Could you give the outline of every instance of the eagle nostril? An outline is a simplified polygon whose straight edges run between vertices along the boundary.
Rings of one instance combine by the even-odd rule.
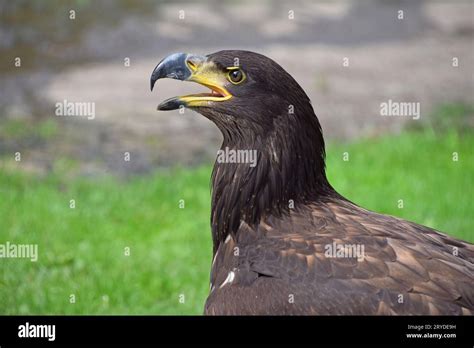
[[[196,63],[189,59],[187,59],[186,63],[189,68],[193,71],[196,71],[197,70],[197,66]]]
[[[205,57],[197,55],[192,54],[188,54],[188,55],[185,62],[186,62],[187,67],[193,72],[195,72],[199,67],[206,59]]]

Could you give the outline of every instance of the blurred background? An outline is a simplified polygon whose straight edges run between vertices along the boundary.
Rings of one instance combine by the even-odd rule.
[[[353,201],[369,209],[398,216],[439,229],[458,238],[474,242],[473,222],[474,126],[474,3],[470,1],[244,1],[134,1],[126,0],[12,1],[0,0],[0,242],[38,244],[39,260],[0,259],[0,314],[201,314],[207,294],[211,256],[209,217],[209,177],[221,137],[215,125],[192,111],[157,112],[156,107],[164,98],[203,90],[199,87],[170,80],[160,81],[152,94],[149,89],[150,72],[162,58],[177,51],[207,54],[224,49],[247,49],[267,55],[283,66],[307,92],[323,127],[328,153],[328,174],[333,186]],[[380,104],[388,101],[421,103],[421,118],[380,116]],[[95,103],[95,117],[57,117],[54,106],[62,101]]]

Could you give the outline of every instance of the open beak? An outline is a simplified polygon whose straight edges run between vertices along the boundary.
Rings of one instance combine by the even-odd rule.
[[[191,108],[193,107],[208,106],[214,102],[221,102],[230,99],[232,96],[225,87],[227,81],[224,74],[220,71],[214,63],[210,61],[204,56],[182,53],[175,53],[162,60],[155,68],[151,75],[150,86],[152,91],[156,81],[163,78],[170,78],[185,81],[193,81],[209,88],[211,91],[207,93],[194,94],[169,98],[158,105],[158,110],[172,110],[180,108],[181,105]]]

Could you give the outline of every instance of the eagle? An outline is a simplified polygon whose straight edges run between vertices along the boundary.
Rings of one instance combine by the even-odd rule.
[[[254,52],[238,50],[224,50],[205,56],[177,52],[160,61],[151,74],[151,91],[158,79],[167,78],[195,82],[206,87],[209,92],[169,98],[158,105],[158,110],[173,110],[184,107],[194,110],[213,122],[223,134],[221,150],[238,154],[254,151],[256,161],[253,165],[243,156],[216,159],[212,174],[211,226],[213,245],[213,256],[210,277],[210,291],[203,311],[207,315],[474,315],[474,245],[451,237],[434,229],[398,218],[366,210],[340,195],[329,183],[325,171],[325,146],[321,127],[308,96],[291,75],[272,59]]]

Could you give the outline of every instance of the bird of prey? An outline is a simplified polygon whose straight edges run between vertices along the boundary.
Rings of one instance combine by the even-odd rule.
[[[328,181],[325,172],[325,147],[321,127],[308,96],[290,74],[268,57],[248,51],[226,50],[205,56],[177,53],[164,58],[151,73],[151,90],[158,79],[169,78],[195,82],[209,88],[211,92],[170,98],[159,104],[158,110],[173,110],[183,106],[196,111],[215,123],[223,135],[222,150],[235,155],[216,159],[212,175],[212,198],[211,221],[213,245],[213,257],[210,278],[210,292],[203,312],[209,315],[474,315],[474,245],[453,238],[436,230],[392,216],[383,215],[360,207],[338,194]],[[253,150],[256,155],[256,165],[249,164],[245,156],[236,156]]]

